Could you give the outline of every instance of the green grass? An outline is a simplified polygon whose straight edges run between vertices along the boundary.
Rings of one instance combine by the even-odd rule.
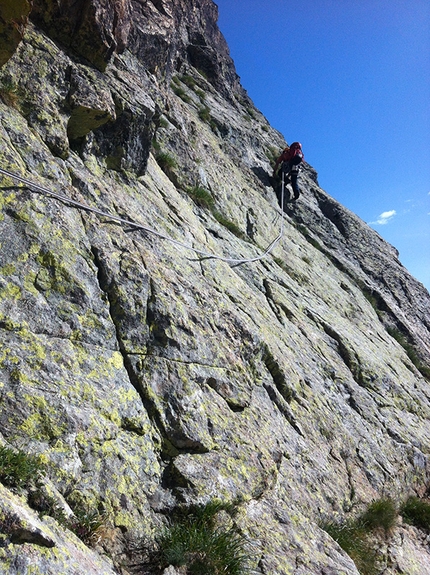
[[[321,526],[339,545],[352,559],[361,575],[375,575],[379,572],[377,566],[377,554],[376,549],[378,541],[378,530],[384,530],[385,534],[389,534],[396,524],[398,514],[398,510],[393,500],[389,498],[382,498],[372,502],[362,514],[354,519],[338,522],[330,522],[326,523]]]
[[[339,545],[351,558],[354,562],[358,570],[361,575],[377,575],[376,553],[372,546],[368,531],[361,525],[354,521],[342,523],[328,523],[322,526],[322,527]]]
[[[381,313],[381,311],[379,308],[379,304],[378,299],[370,290],[363,288],[363,294],[371,305],[374,310],[377,314],[379,317]]]
[[[177,163],[174,157],[169,154],[164,152],[159,152],[161,153],[157,153],[156,158],[157,162],[161,168],[164,172],[171,170],[177,167]]]
[[[18,108],[19,96],[19,88],[12,80],[8,80],[2,79],[0,82],[0,98],[6,105],[14,108]]]
[[[405,523],[412,525],[430,532],[430,502],[416,497],[409,497],[405,503],[401,507],[400,512]]]
[[[249,572],[249,564],[250,558],[247,548],[245,539],[233,525],[230,517],[228,525],[220,521],[220,515],[223,510],[229,514],[233,511],[231,506],[225,505],[218,501],[213,501],[202,507],[196,507],[175,518],[170,525],[161,534],[158,539],[160,564],[162,568],[169,565],[186,568],[186,572],[192,575],[241,575]]]
[[[60,524],[71,531],[86,544],[91,544],[94,536],[100,527],[105,526],[107,520],[105,514],[101,513],[96,508],[92,509],[82,503],[70,505],[74,515],[67,516],[64,510],[56,499],[47,493],[42,489],[37,489],[29,492],[27,501],[30,507],[38,512],[39,517],[49,516],[53,518]]]
[[[202,207],[209,209],[213,209],[214,205],[214,199],[210,193],[204,188],[199,186],[195,186],[186,190],[189,196],[194,200],[196,204]]]
[[[270,146],[266,149],[265,150],[265,154],[266,156],[269,160],[272,166],[274,166],[277,158],[278,158],[281,152],[280,150],[271,146]]]
[[[231,221],[218,211],[216,210],[212,210],[212,213],[215,219],[223,226],[240,239],[248,241],[247,237],[242,231],[235,223]]]
[[[247,107],[246,110],[247,113],[252,119],[257,120],[257,117],[253,108],[249,107]]]
[[[371,530],[381,528],[386,532],[388,532],[395,526],[398,515],[398,511],[394,501],[389,498],[382,498],[375,501],[370,504],[367,509],[358,519],[359,524],[368,530]]]
[[[198,115],[200,119],[204,122],[209,123],[211,119],[210,110],[207,106],[203,106],[205,107],[200,108],[198,112]]]
[[[409,343],[406,337],[398,330],[394,328],[388,327],[387,331],[404,349],[406,353],[410,360],[413,364],[420,372],[424,377],[430,380],[430,368],[422,363],[413,345]]]
[[[97,509],[90,509],[82,507],[74,508],[74,517],[67,518],[66,525],[78,537],[85,543],[91,543],[94,536],[99,528],[105,525],[106,519],[105,515],[100,513]]]
[[[191,102],[191,98],[190,97],[182,87],[176,84],[172,83],[171,82],[171,87],[173,92],[185,102],[187,103]]]
[[[60,506],[58,502],[54,497],[49,495],[41,489],[39,487],[38,489],[32,490],[28,493],[27,502],[32,509],[38,512],[39,517],[49,516],[54,518],[61,524],[65,525],[67,521],[67,517],[64,511]]]
[[[95,533],[106,522],[106,517],[97,510],[88,509],[80,505],[73,508],[74,516],[68,517],[55,498],[45,493],[42,488],[44,467],[39,457],[30,455],[20,451],[15,451],[5,446],[0,446],[0,482],[8,487],[28,489],[27,500],[28,505],[42,517],[46,515],[53,517],[56,521],[72,531],[85,543],[90,543]]]
[[[226,228],[232,233],[241,239],[248,241],[247,237],[238,226],[227,218],[215,208],[215,202],[213,197],[208,190],[200,186],[194,186],[196,187],[186,189],[187,194],[192,198],[197,205],[210,211],[217,222]]]
[[[194,89],[196,85],[196,81],[195,80],[192,76],[188,75],[182,75],[180,78],[181,81],[191,89],[195,90]]]
[[[195,90],[194,90],[196,94],[199,98],[202,103],[205,101],[206,95],[204,91],[196,88]]]
[[[32,456],[20,451],[15,451],[5,446],[0,446],[0,482],[9,487],[26,487],[35,481],[41,474],[43,466],[40,460],[37,456]]]

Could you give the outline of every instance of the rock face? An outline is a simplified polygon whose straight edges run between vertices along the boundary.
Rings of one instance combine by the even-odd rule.
[[[31,18],[36,22],[54,39],[78,55],[83,57],[100,70],[104,70],[113,53],[123,51],[126,46],[131,20],[130,0],[35,0]]]
[[[4,0],[0,6],[0,66],[3,66],[9,59],[15,51],[23,36],[32,5],[32,0]]]
[[[146,558],[171,511],[217,499],[237,505],[236,524],[251,544],[253,572],[268,575],[358,575],[356,564],[322,528],[323,522],[352,519],[374,500],[387,496],[399,505],[411,495],[426,496],[429,483],[429,431],[430,295],[399,263],[396,250],[318,186],[316,172],[306,164],[301,175],[302,196],[282,214],[270,183],[271,161],[286,143],[247,98],[216,24],[217,10],[212,0],[51,2],[36,0],[24,38],[0,72],[0,168],[58,195],[53,197],[6,174],[1,174],[0,259],[0,417],[1,445],[41,457],[45,468],[38,482],[56,503],[42,515],[31,494],[0,485],[0,573],[105,574],[160,573],[159,565]],[[430,571],[426,534],[399,521],[393,532],[374,538],[381,573],[419,575]],[[105,519],[96,539],[82,543],[59,517],[76,513],[78,508],[97,510]],[[225,259],[257,259],[279,234],[278,242],[266,257],[238,265]]]

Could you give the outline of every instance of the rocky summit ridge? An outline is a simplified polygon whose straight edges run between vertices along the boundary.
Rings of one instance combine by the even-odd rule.
[[[180,510],[184,514],[215,501],[235,508],[235,514],[218,513],[218,520],[246,540],[251,572],[266,575],[353,575],[371,573],[422,575],[430,573],[429,533],[424,526],[410,525],[401,509],[409,497],[426,504],[429,489],[430,409],[430,295],[399,262],[397,250],[319,187],[315,170],[306,163],[301,176],[302,197],[282,214],[269,180],[274,158],[286,144],[282,135],[272,128],[244,91],[217,23],[217,6],[210,0],[2,0],[0,10],[0,170],[0,291],[0,574],[126,575],[187,573],[187,567],[156,554],[159,535]],[[326,525],[351,526],[373,503],[390,500],[397,510],[390,528],[375,528],[365,536],[377,563],[367,568],[354,549],[349,551]],[[201,256],[190,248],[230,259],[257,259],[282,230],[282,236],[267,256],[241,265]],[[21,456],[18,476],[4,469],[14,453]],[[146,231],[117,218],[146,226]]]

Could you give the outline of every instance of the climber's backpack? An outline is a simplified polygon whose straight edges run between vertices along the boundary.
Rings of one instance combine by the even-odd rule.
[[[303,161],[304,157],[301,144],[298,142],[294,142],[290,145],[289,152],[289,160],[292,165],[297,165]]]

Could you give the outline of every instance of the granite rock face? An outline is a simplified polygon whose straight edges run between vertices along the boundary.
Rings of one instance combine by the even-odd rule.
[[[105,574],[160,573],[159,566],[146,559],[157,535],[174,510],[219,499],[237,505],[236,523],[251,544],[254,571],[263,575],[358,575],[357,565],[321,527],[324,522],[353,519],[373,501],[388,496],[400,506],[410,495],[427,496],[429,483],[429,431],[430,295],[399,262],[396,249],[319,187],[315,170],[306,163],[301,174],[302,197],[281,212],[270,179],[274,157],[285,145],[284,137],[271,127],[242,89],[226,44],[217,27],[217,6],[210,0],[88,2],[84,11],[79,3],[36,1],[22,41],[0,71],[0,168],[42,187],[38,190],[7,174],[0,175],[0,445],[40,457],[45,466],[37,485],[56,503],[42,515],[29,491],[0,484],[0,573]],[[381,574],[430,573],[427,534],[400,521],[390,534],[373,535]],[[61,518],[73,516],[80,509],[97,510],[104,518],[96,537],[82,543]],[[233,260],[258,258],[279,234],[275,247],[265,257],[237,265]]]
[[[100,70],[104,70],[113,53],[123,51],[126,46],[131,22],[131,11],[130,0],[35,0],[31,19],[37,23],[54,39],[78,55],[84,58]]]
[[[0,66],[4,65],[14,53],[23,36],[32,6],[33,0],[4,0],[0,6]]]

